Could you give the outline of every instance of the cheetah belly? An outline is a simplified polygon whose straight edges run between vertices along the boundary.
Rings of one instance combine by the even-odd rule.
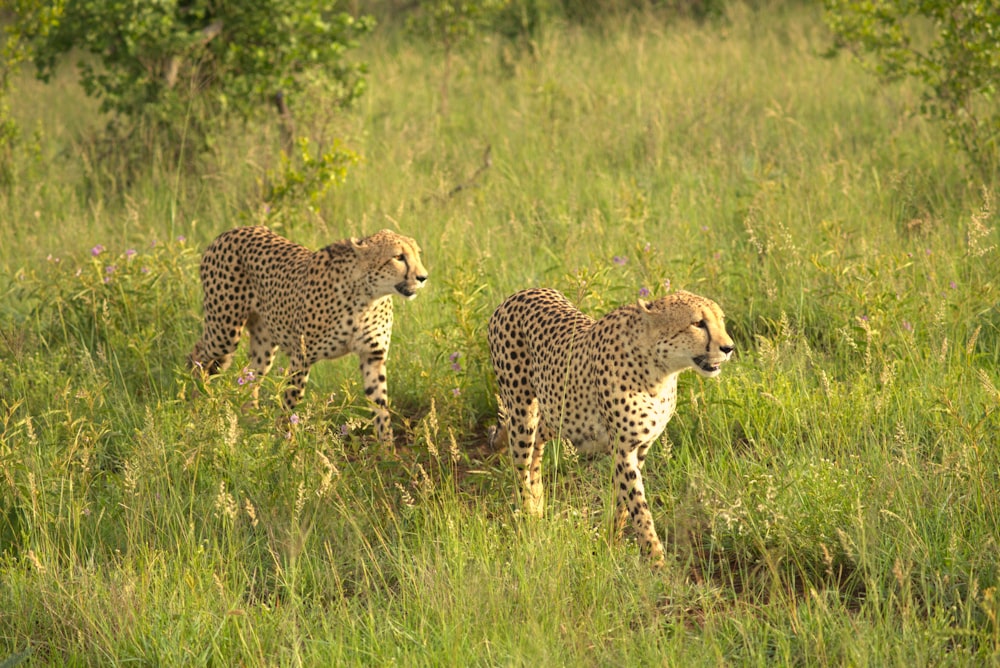
[[[581,455],[596,455],[607,454],[611,452],[611,441],[608,432],[602,425],[600,425],[592,431],[584,432],[579,436],[575,438],[569,434],[568,436],[570,441]]]
[[[347,354],[352,351],[353,347],[351,343],[353,336],[353,332],[342,330],[336,330],[325,333],[321,340],[316,343],[315,350],[315,355],[317,359],[337,359]]]
[[[582,414],[580,419],[574,419],[563,417],[562,421],[557,411],[554,415],[545,411],[545,422],[550,431],[553,438],[560,437],[568,439],[579,453],[587,455],[600,454],[610,452],[611,439],[608,431],[599,413],[595,412],[589,412]]]
[[[553,438],[560,437],[568,439],[579,453],[586,455],[593,455],[611,452],[612,435],[597,405],[597,397],[592,395],[588,387],[584,391],[570,392],[565,402],[545,401],[544,396],[540,404],[543,419]]]
[[[609,454],[613,449],[613,444],[618,438],[612,423],[597,407],[597,398],[584,394],[578,397],[578,401],[569,404],[581,407],[571,412],[567,408],[561,427],[561,434],[572,443],[579,453],[586,455]],[[645,415],[641,424],[641,428],[648,428],[648,436],[640,440],[651,442],[659,438],[674,413],[676,401],[676,375],[665,384],[662,393],[655,395],[634,394],[629,397],[629,404],[634,407],[635,413]],[[551,422],[553,435],[559,435],[559,422],[555,420]],[[548,415],[542,408],[548,425]]]

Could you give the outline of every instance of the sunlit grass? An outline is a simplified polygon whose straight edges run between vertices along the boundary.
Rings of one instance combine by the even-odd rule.
[[[0,498],[0,612],[0,659],[28,650],[28,663],[151,663],[439,665],[962,664],[996,661],[999,648],[996,554],[1000,522],[998,253],[996,185],[976,182],[934,128],[907,111],[920,96],[905,85],[878,86],[847,58],[822,59],[828,39],[814,10],[734,10],[725,24],[644,24],[593,31],[554,26],[540,36],[534,55],[492,38],[475,44],[457,58],[446,118],[438,113],[439,62],[432,51],[389,34],[375,35],[363,50],[371,66],[371,89],[351,113],[324,109],[322,100],[298,101],[298,127],[320,144],[338,140],[363,160],[321,201],[269,212],[260,198],[278,163],[276,126],[235,127],[191,168],[154,161],[126,184],[78,133],[101,125],[65,72],[54,87],[25,84],[23,122],[42,110],[37,149],[0,205]],[[662,573],[650,572],[631,537],[614,534],[610,463],[548,448],[549,507],[541,520],[518,515],[508,461],[485,444],[495,409],[484,323],[503,296],[527,285],[552,285],[595,316],[636,297],[684,287],[720,302],[739,354],[718,380],[683,377],[677,413],[643,473],[670,560]],[[230,371],[201,384],[186,374],[182,361],[200,332],[197,257],[208,240],[232,225],[262,221],[310,247],[392,226],[419,239],[432,277],[423,295],[397,307],[388,383],[399,441],[395,453],[373,442],[355,362],[317,364],[294,424],[279,409],[282,361],[264,380],[246,376],[242,350]],[[244,413],[251,383],[261,385],[262,408]]]

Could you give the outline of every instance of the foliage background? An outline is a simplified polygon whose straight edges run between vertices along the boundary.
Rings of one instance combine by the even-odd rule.
[[[368,65],[368,90],[348,109],[326,104],[322,84],[307,85],[295,108],[296,150],[286,153],[278,118],[212,120],[214,140],[186,159],[159,149],[137,165],[105,141],[108,118],[78,85],[73,67],[56,68],[48,85],[18,73],[9,110],[19,129],[0,206],[0,655],[24,663],[467,664],[970,664],[997,660],[998,426],[997,185],[948,144],[943,128],[916,113],[924,90],[918,80],[877,81],[847,54],[828,55],[833,40],[819,7],[809,3],[726,4],[712,15],[629,6],[604,19],[576,21],[566,5],[537,3],[510,34],[478,29],[451,55],[447,110],[441,107],[443,50],[393,19],[393,6],[372,8],[383,22],[348,58]],[[545,462],[550,506],[539,522],[517,515],[508,461],[484,444],[495,407],[484,330],[489,313],[507,294],[526,285],[553,285],[595,316],[648,290],[689,289],[719,300],[740,353],[716,382],[684,377],[681,406],[645,467],[654,514],[674,561],[652,574],[629,536],[613,535],[609,463],[550,448]],[[198,253],[222,229],[262,221],[309,247],[391,226],[420,240],[432,280],[418,300],[398,305],[389,387],[399,440],[395,453],[372,444],[355,365],[346,360],[317,365],[296,425],[289,426],[273,400],[251,415],[239,411],[254,381],[271,399],[281,393],[281,373],[251,381],[238,367],[198,388],[182,367],[199,329]]]

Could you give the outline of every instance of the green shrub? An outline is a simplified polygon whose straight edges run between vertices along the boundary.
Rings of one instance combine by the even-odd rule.
[[[264,0],[220,4],[206,0],[129,3],[108,3],[98,0],[60,0],[45,11],[21,11],[12,32],[30,43],[39,77],[47,81],[69,55],[80,56],[77,63],[81,83],[88,95],[100,99],[102,111],[113,112],[119,136],[144,139],[159,146],[182,146],[212,137],[217,117],[233,113],[244,118],[258,115],[276,101],[281,106],[317,76],[327,82],[331,100],[347,104],[364,90],[363,67],[347,62],[346,53],[371,26],[369,18],[355,19],[346,12],[334,13],[320,0]]]
[[[963,150],[987,180],[995,175],[1000,157],[1000,108],[996,104],[1000,74],[1000,13],[994,0],[923,0],[881,0],[877,2],[857,2],[853,0],[825,0],[828,24],[835,34],[839,45],[861,54],[870,54],[874,59],[870,66],[885,79],[915,78],[925,86],[920,112],[942,124],[949,138]]]

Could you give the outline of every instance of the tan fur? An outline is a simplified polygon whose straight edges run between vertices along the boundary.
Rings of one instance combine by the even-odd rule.
[[[498,386],[500,415],[496,438],[501,444],[506,438],[517,472],[523,509],[529,514],[541,514],[544,504],[541,465],[545,442],[556,435],[571,442],[582,453],[613,452],[616,464],[614,480],[619,511],[629,515],[644,550],[657,564],[663,561],[663,551],[645,498],[641,471],[649,446],[660,436],[675,410],[677,375],[690,368],[709,378],[719,374],[719,365],[730,358],[734,343],[725,330],[722,311],[714,301],[686,292],[678,292],[653,301],[624,305],[596,321],[576,309],[563,295],[551,289],[531,289],[514,294],[500,305],[489,320],[489,344]]]
[[[289,356],[291,381],[283,400],[289,411],[301,399],[311,366],[320,359],[335,359],[352,352],[359,356],[366,396],[375,406],[375,426],[379,440],[392,441],[387,398],[386,365],[392,326],[392,293],[411,299],[426,280],[428,274],[421,262],[419,246],[411,239],[385,229],[367,238],[343,240],[315,252],[292,242],[263,227],[238,227],[222,234],[204,251],[200,271],[204,294],[204,333],[189,355],[189,365],[211,374],[227,369],[245,327],[250,336],[250,365],[261,377],[270,369],[278,346]]]

